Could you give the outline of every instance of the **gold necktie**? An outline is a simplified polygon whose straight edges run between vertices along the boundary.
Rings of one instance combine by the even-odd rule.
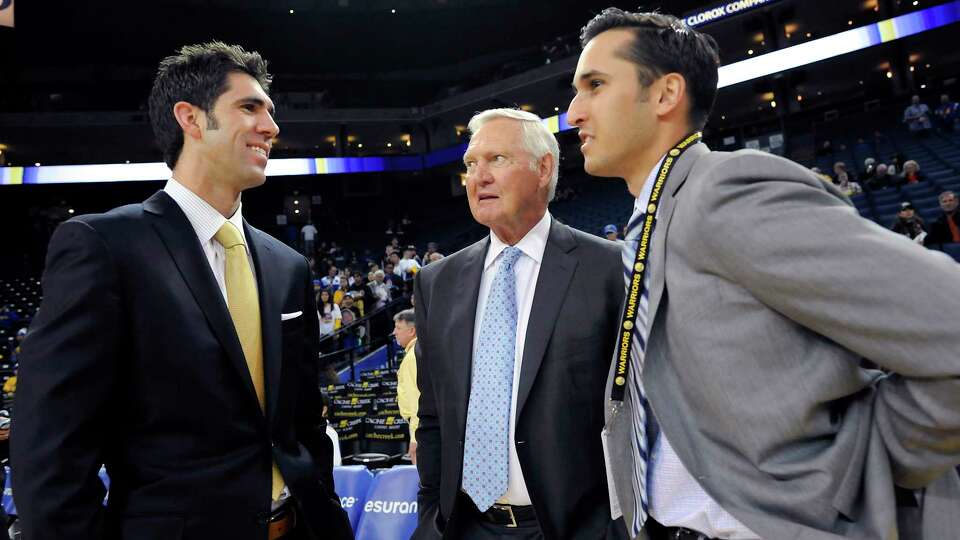
[[[225,281],[227,292],[228,308],[238,336],[261,410],[265,412],[265,388],[260,313],[256,286],[243,240],[237,227],[228,221],[223,224],[214,237],[225,248]],[[275,461],[272,467],[272,500],[277,501],[283,488],[283,480]]]

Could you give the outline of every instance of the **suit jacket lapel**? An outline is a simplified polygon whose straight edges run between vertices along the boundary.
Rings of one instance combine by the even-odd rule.
[[[461,267],[454,273],[461,278],[450,283],[451,294],[464,300],[452,303],[448,328],[452,335],[451,373],[460,374],[453,379],[452,395],[460,397],[454,401],[461,409],[456,413],[460,421],[461,434],[465,432],[467,408],[470,393],[474,332],[477,306],[485,256],[490,242],[488,237],[467,248]]]
[[[266,417],[272,421],[276,408],[280,386],[282,363],[280,317],[282,307],[280,303],[282,291],[277,290],[275,276],[283,275],[277,267],[277,259],[273,256],[269,244],[263,241],[260,231],[253,228],[244,220],[245,236],[249,245],[256,272],[261,324],[266,400]]]
[[[154,227],[218,340],[226,353],[228,358],[251,398],[251,404],[259,410],[255,391],[235,328],[222,294],[194,230],[189,221],[174,200],[161,190],[144,203],[144,210],[158,218],[151,221]]]
[[[568,253],[577,246],[576,240],[566,226],[553,219],[551,226],[539,272],[525,338],[518,389],[517,404],[517,418],[521,414],[541,364],[578,261]]]
[[[709,152],[709,148],[703,143],[698,143],[685,151],[674,165],[664,188],[657,219],[657,225],[653,236],[650,257],[651,270],[649,297],[649,304],[647,322],[647,336],[652,327],[662,295],[665,279],[665,251],[667,234],[675,207],[678,193],[686,181],[687,177],[698,159]]]

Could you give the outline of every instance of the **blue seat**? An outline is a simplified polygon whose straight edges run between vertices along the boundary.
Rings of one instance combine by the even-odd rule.
[[[334,467],[333,474],[336,493],[340,497],[341,505],[347,513],[352,527],[356,534],[357,529],[374,475],[363,465],[346,466]]]
[[[887,205],[887,204],[898,203],[901,199],[900,193],[892,189],[889,189],[873,193],[873,201],[876,206]]]
[[[417,498],[419,477],[415,466],[397,466],[384,470],[375,476],[371,484],[356,533],[356,540],[408,540],[416,528],[418,511]]]
[[[960,262],[960,243],[949,243],[947,244],[943,244],[943,251],[953,257],[955,261]]]
[[[878,204],[875,208],[875,215],[881,215],[896,214],[900,209],[900,203],[895,203],[893,204],[888,204],[880,205]]]

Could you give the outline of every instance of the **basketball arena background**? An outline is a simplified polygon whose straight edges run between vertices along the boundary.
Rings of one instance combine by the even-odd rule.
[[[243,198],[247,220],[313,258],[318,293],[330,267],[365,279],[371,264],[384,267],[387,245],[415,246],[420,259],[430,250],[450,254],[487,233],[470,218],[460,160],[468,138],[466,123],[475,112],[494,107],[518,107],[541,116],[561,143],[559,194],[549,211],[569,225],[599,236],[607,224],[622,229],[633,207],[623,182],[593,179],[584,174],[577,136],[565,122],[581,26],[611,2],[515,0],[206,0],[51,2],[1,0],[0,5],[0,329],[0,382],[4,383],[3,408],[13,416],[18,332],[29,324],[42,296],[39,280],[50,234],[65,219],[147,199],[170,176],[154,143],[145,104],[157,63],[182,45],[217,39],[260,52],[270,62],[280,135],[273,147],[266,184]],[[713,150],[752,148],[784,156],[837,180],[838,164],[864,188],[850,196],[863,216],[889,228],[905,202],[929,222],[940,216],[939,194],[960,188],[960,134],[955,103],[960,97],[960,1],[892,0],[746,0],[714,3],[681,0],[640,6],[674,14],[717,39],[721,50],[720,91],[704,135]],[[408,306],[409,283],[396,276],[386,306],[355,306],[357,321],[341,321],[322,338],[325,392],[345,467],[337,470],[338,491],[360,538],[407,538],[416,519],[416,472],[404,458],[407,428],[397,410],[395,366],[402,351],[390,336],[393,314]],[[903,119],[914,95],[929,108],[930,125],[916,127]],[[908,160],[919,164],[920,181],[898,181]],[[310,222],[318,231],[312,245],[306,245],[301,229]],[[879,163],[894,168],[890,178],[877,181]],[[935,246],[959,258],[960,243]],[[17,514],[8,488],[3,502],[11,517]],[[634,11],[637,4],[613,2]]]

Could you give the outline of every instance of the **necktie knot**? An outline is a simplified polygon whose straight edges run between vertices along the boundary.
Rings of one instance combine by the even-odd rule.
[[[239,230],[232,222],[226,221],[220,228],[214,236],[214,237],[225,249],[229,249],[239,245],[244,246],[244,242]]]
[[[523,253],[520,249],[512,246],[511,246],[504,249],[502,253],[502,260],[501,264],[503,269],[508,270],[512,269],[514,265]]]

